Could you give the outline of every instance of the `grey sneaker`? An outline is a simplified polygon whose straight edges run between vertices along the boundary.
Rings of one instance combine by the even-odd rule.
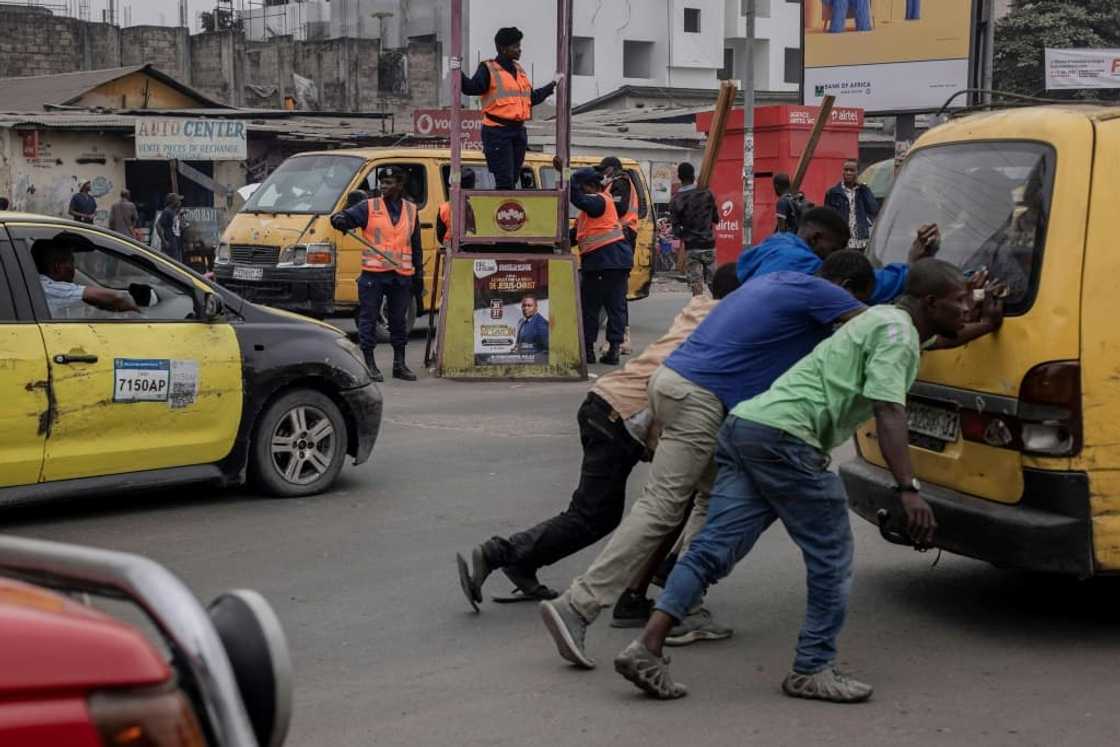
[[[866,701],[872,695],[873,689],[870,685],[856,680],[836,668],[829,668],[812,674],[790,673],[781,684],[783,692],[792,697],[824,700],[839,703],[853,703]]]
[[[719,624],[713,620],[712,615],[707,609],[702,608],[690,614],[670,631],[669,635],[665,640],[665,644],[671,646],[684,646],[699,641],[721,640],[731,637],[734,629]]]
[[[585,641],[588,624],[569,602],[566,593],[554,600],[540,602],[539,608],[542,619],[554,642],[561,657],[575,665],[585,669],[594,669],[596,662],[585,654]]]
[[[645,692],[653,697],[666,700],[684,697],[688,693],[685,685],[673,681],[668,668],[670,661],[669,657],[658,657],[650,651],[640,641],[634,640],[613,660],[616,672]]]

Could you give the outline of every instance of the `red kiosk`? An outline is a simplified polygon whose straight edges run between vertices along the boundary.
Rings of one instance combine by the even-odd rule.
[[[819,111],[817,107],[782,105],[758,107],[755,113],[755,199],[752,234],[753,242],[757,243],[773,232],[775,225],[775,207],[777,200],[771,181],[775,173],[784,172],[793,177]],[[742,181],[744,122],[742,108],[730,112],[710,184],[720,215],[716,233],[716,263],[734,262],[743,247],[742,215],[743,187]],[[859,134],[863,124],[863,110],[856,108],[833,108],[801,187],[807,198],[815,204],[822,204],[826,190],[840,180],[843,161],[858,158]],[[696,128],[709,133],[714,112],[697,114]]]

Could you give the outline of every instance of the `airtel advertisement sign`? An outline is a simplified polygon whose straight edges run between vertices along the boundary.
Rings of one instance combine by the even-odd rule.
[[[451,109],[418,109],[413,112],[413,132],[418,135],[451,139]],[[464,148],[482,150],[481,137],[482,115],[481,111],[475,110],[460,110],[460,130],[464,138],[462,142]]]

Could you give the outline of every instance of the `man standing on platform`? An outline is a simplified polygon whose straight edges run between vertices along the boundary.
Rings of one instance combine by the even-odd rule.
[[[541,103],[551,96],[561,78],[558,74],[553,81],[534,90],[528,76],[520,65],[522,32],[515,27],[500,28],[495,37],[497,58],[482,61],[473,77],[469,78],[462,72],[462,93],[481,97],[483,117],[481,135],[487,165],[495,179],[495,190],[515,190],[529,140],[523,123],[531,119],[532,107]]]
[[[414,381],[418,378],[406,365],[405,350],[408,338],[407,311],[413,295],[422,295],[423,287],[421,237],[416,205],[403,197],[404,173],[399,167],[390,166],[381,171],[379,177],[379,195],[331,216],[331,226],[345,233],[360,228],[365,242],[379,251],[363,247],[362,272],[358,280],[359,308],[359,342],[374,382],[385,380],[375,361],[374,352],[377,342],[376,327],[384,301],[394,356],[392,375],[399,380]]]

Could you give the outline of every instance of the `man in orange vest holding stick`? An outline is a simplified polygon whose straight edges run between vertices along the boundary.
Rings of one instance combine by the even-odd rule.
[[[481,96],[483,116],[481,135],[487,165],[495,179],[495,190],[515,190],[529,140],[523,124],[530,119],[532,107],[541,103],[551,96],[562,76],[557,75],[554,80],[540,88],[533,89],[528,76],[520,65],[522,32],[515,27],[500,28],[495,37],[497,57],[480,63],[474,76],[469,78],[462,72],[462,94]]]
[[[346,233],[361,228],[361,237],[366,245],[362,254],[362,272],[358,280],[359,312],[358,328],[360,345],[373,379],[379,382],[384,378],[375,362],[376,326],[384,301],[394,356],[392,375],[399,380],[415,381],[417,377],[406,365],[405,350],[409,332],[407,325],[408,304],[412,302],[413,295],[422,296],[423,284],[421,238],[416,205],[403,197],[405,176],[401,168],[389,166],[379,173],[380,197],[370,198],[331,216],[331,226]]]
[[[594,362],[594,343],[598,334],[600,308],[605,308],[607,315],[606,336],[609,348],[598,362],[611,365],[618,365],[627,320],[626,297],[629,274],[633,264],[633,248],[627,241],[613,200],[601,182],[601,175],[595,169],[581,169],[573,174],[570,189],[570,201],[580,211],[576,220],[576,237],[580,259],[580,286],[585,346],[588,362]]]

